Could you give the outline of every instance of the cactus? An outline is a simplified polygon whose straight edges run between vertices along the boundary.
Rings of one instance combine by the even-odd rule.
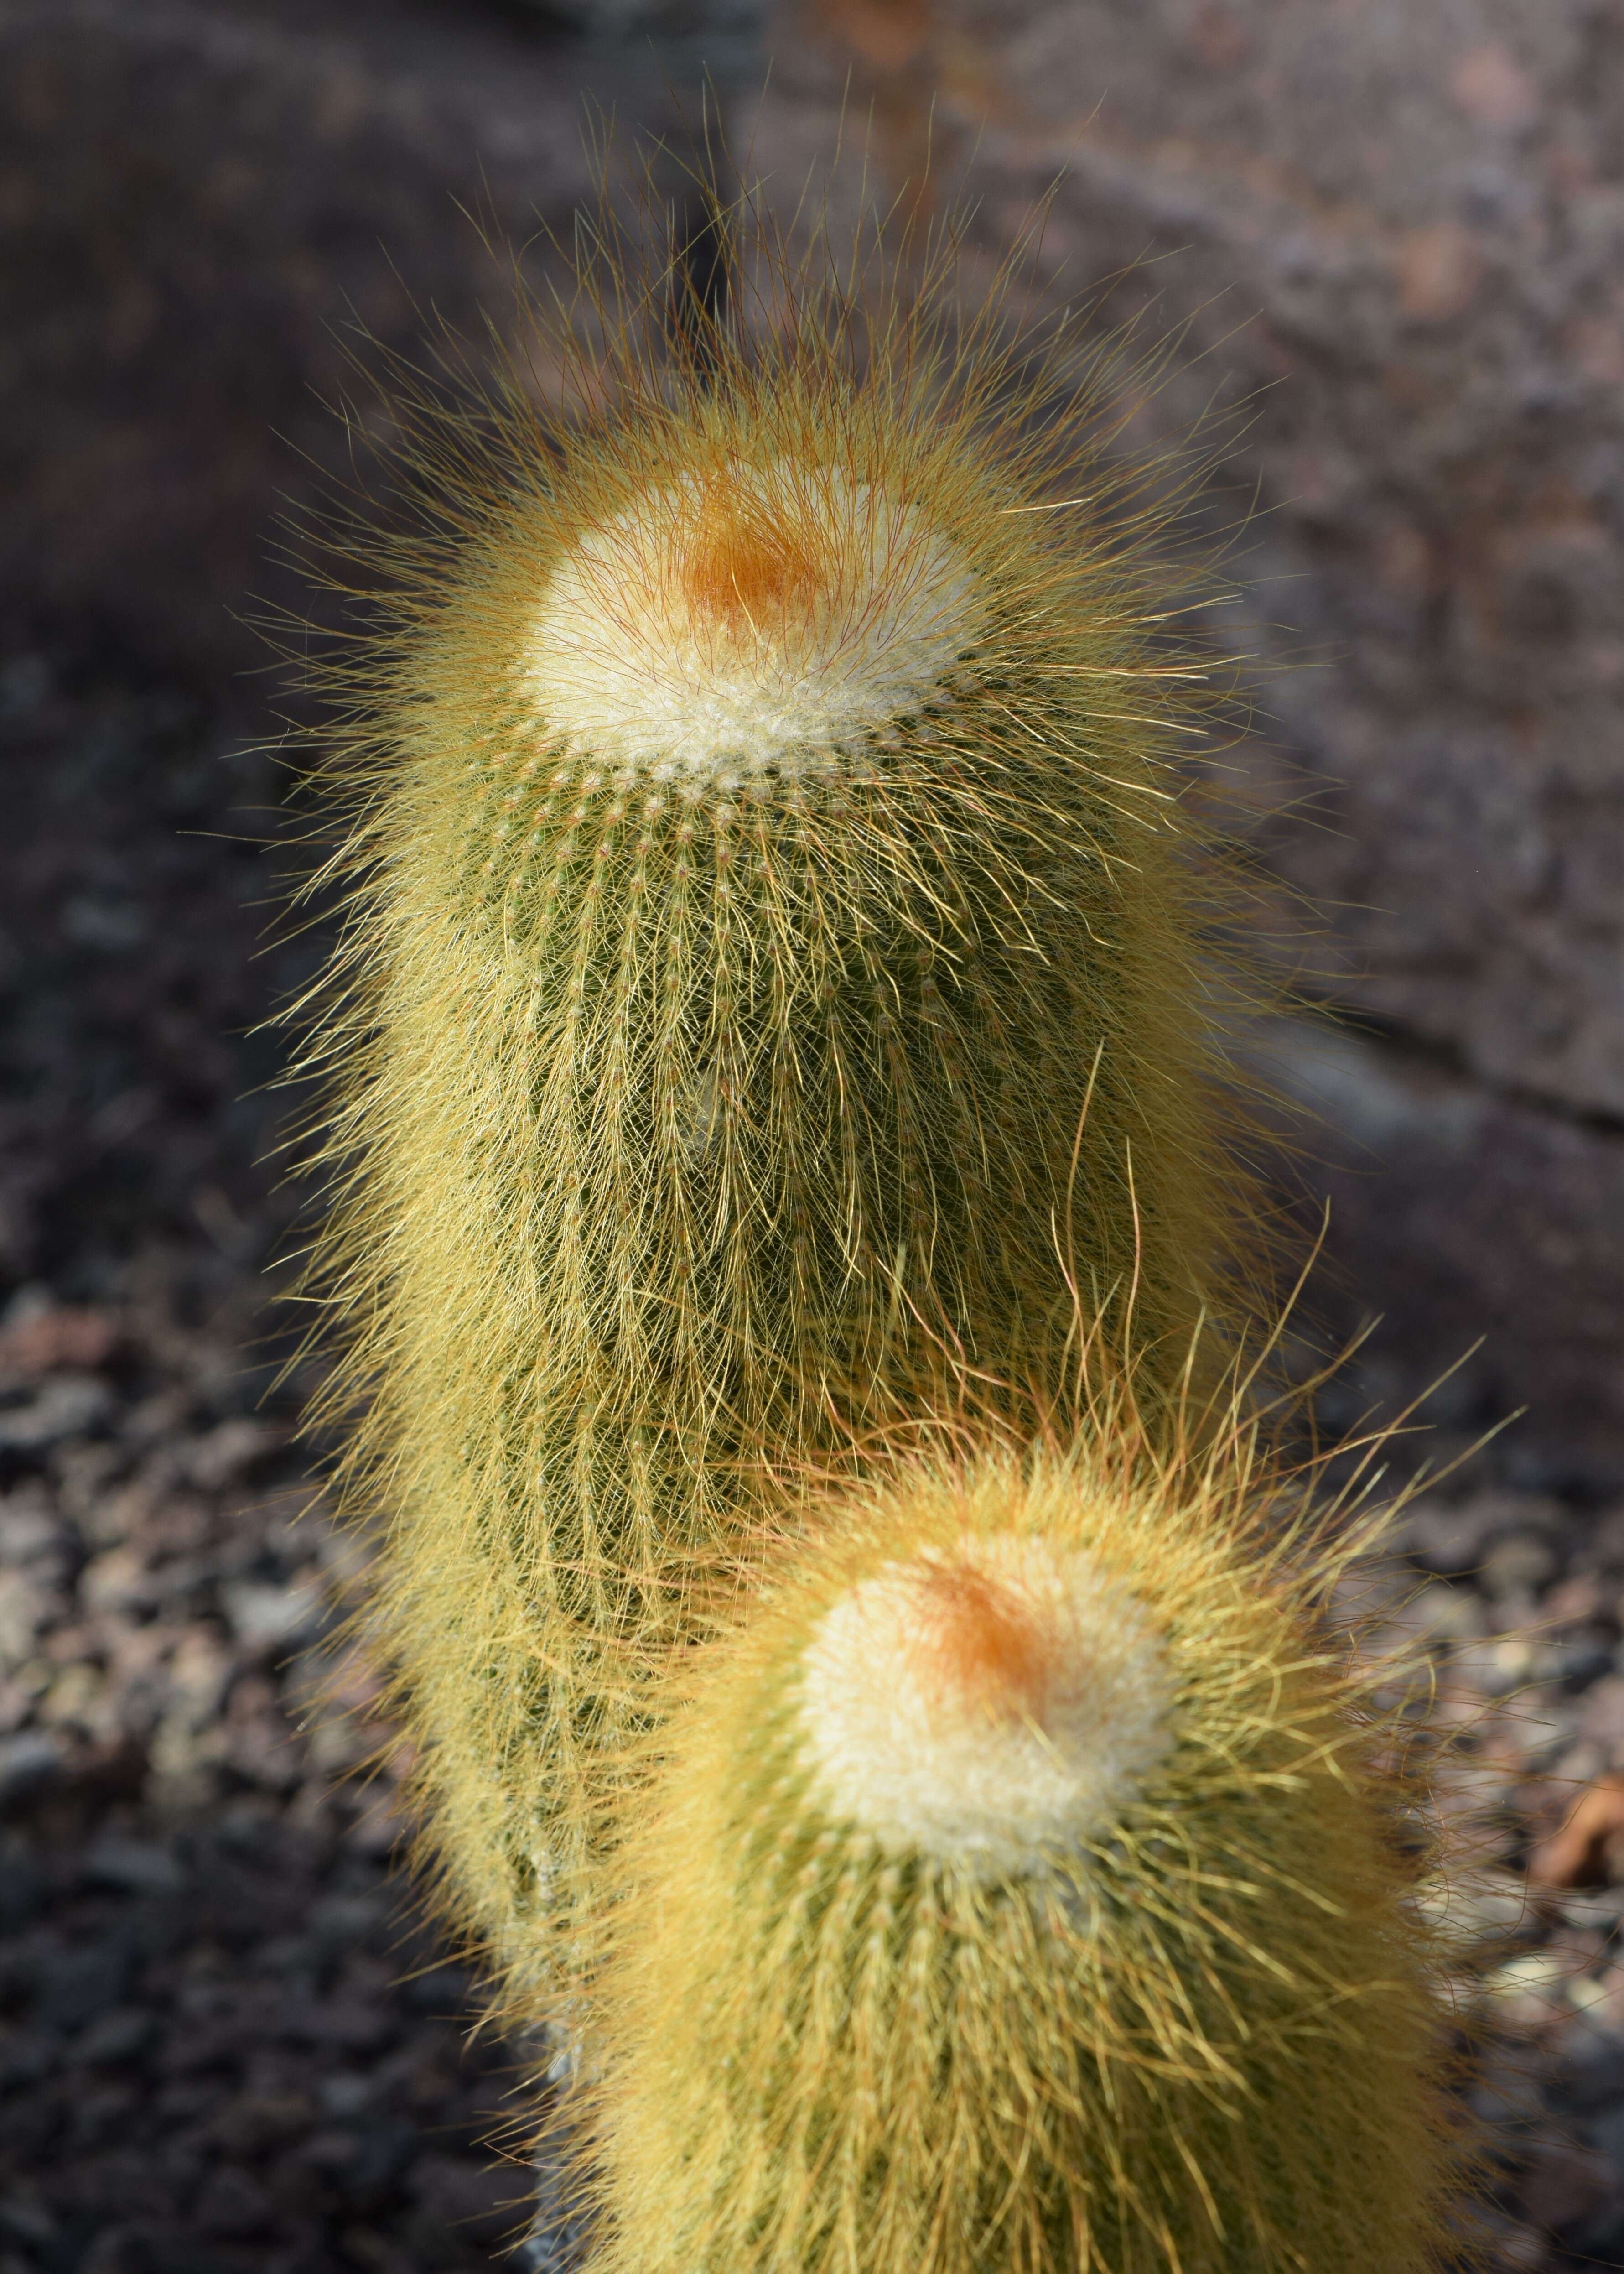
[[[1335,1563],[1293,1547],[1245,1463],[1138,1465],[1109,1447],[921,1467],[874,1487],[787,1566],[741,1632],[691,1654],[615,1865],[625,1887],[598,1984],[597,2076],[575,2102],[597,2165],[584,2188],[598,2208],[590,2274],[1411,2274],[1442,2263],[1443,2196],[1455,2172],[1442,2087],[1436,1956],[1420,1903],[1412,1801],[1394,1747],[1313,1608]]]
[[[327,772],[351,820],[334,869],[353,893],[339,1005],[312,1049],[337,1067],[328,1148],[339,1194],[314,1276],[349,1334],[335,1397],[354,1401],[349,1493],[387,1513],[379,1597],[452,1913],[518,1975],[568,1951],[576,1887],[653,1653],[703,1629],[689,1577],[740,1548],[782,1484],[943,1410],[1041,1415],[1128,1345],[1173,1382],[1203,1307],[1223,1306],[1244,1179],[1229,1156],[1199,887],[1172,755],[1202,711],[1203,666],[1169,641],[1145,471],[1113,471],[1104,407],[1086,395],[1056,430],[1054,373],[949,320],[945,271],[917,299],[880,282],[857,316],[781,253],[773,323],[692,321],[657,348],[627,313],[660,294],[614,257],[590,286],[610,320],[590,353],[554,335],[577,410],[553,418],[516,380],[473,413],[407,405],[422,526],[372,553],[379,615],[338,684],[349,712]]]

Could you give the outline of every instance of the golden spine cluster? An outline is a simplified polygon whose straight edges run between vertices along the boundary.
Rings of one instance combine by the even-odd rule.
[[[1177,1379],[1202,1310],[1225,1306],[1243,1178],[1224,1145],[1213,977],[1175,754],[1200,699],[1201,665],[1169,644],[1131,489],[1085,421],[1056,437],[1034,415],[1044,379],[950,321],[944,292],[871,300],[861,329],[846,301],[807,290],[779,260],[788,313],[772,328],[714,328],[688,361],[613,325],[589,413],[553,422],[517,392],[419,440],[418,476],[440,523],[395,553],[392,618],[348,677],[355,723],[333,768],[351,801],[350,1003],[323,1035],[339,1072],[329,1144],[343,1183],[320,1269],[348,1321],[354,1488],[387,1509],[380,1601],[452,1909],[505,1968],[538,1978],[568,1951],[595,1811],[613,1786],[651,1653],[698,1630],[691,1576],[733,1552],[808,1468],[842,1464],[943,1411],[1037,1419],[1062,1404],[1076,1370],[1135,1349],[1142,1374]]]

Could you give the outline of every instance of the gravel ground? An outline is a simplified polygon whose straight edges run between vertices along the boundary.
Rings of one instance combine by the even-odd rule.
[[[514,2053],[470,2033],[472,1985],[425,1926],[396,1869],[390,1762],[365,1786],[344,1775],[388,1742],[363,1660],[312,1661],[357,1549],[330,1532],[291,1437],[309,1378],[276,1379],[272,1266],[291,1211],[259,1159],[274,1124],[274,1044],[246,1032],[317,952],[308,944],[259,955],[270,772],[183,696],[22,652],[0,673],[0,2274],[403,2274],[484,2266],[527,2225],[529,2174],[499,2152],[513,2108]],[[1475,1731],[1455,1782],[1482,1825],[1483,1865],[1455,1901],[1481,1947],[1470,1993],[1493,2018],[1477,2096],[1497,2152],[1496,2260],[1528,2270],[1624,2262],[1624,1516],[1483,1483],[1412,1510],[1397,1559],[1365,1582],[1395,1639],[1423,1634],[1439,1658],[1440,1713]]]
[[[12,1292],[0,1321],[0,2274],[311,2274],[481,2267],[525,2222],[528,2175],[486,2146],[510,2112],[511,2053],[467,2039],[470,1984],[423,1927],[392,1859],[389,1768],[363,1788],[342,1778],[388,1736],[369,1719],[372,1678],[354,1660],[316,1670],[304,1651],[320,1638],[352,1549],[328,1531],[290,1439],[304,1382],[274,1391],[266,1265],[283,1242],[289,1207],[256,1161],[276,1120],[276,1102],[251,1095],[274,1061],[247,1029],[313,950],[254,956],[264,922],[263,815],[270,768],[223,749],[210,720],[173,691],[95,682],[25,655],[0,671],[0,1249]]]

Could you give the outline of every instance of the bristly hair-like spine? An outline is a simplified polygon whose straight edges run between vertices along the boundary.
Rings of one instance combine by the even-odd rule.
[[[470,410],[397,373],[410,528],[358,544],[349,578],[372,614],[333,674],[340,718],[320,785],[350,819],[327,876],[350,893],[350,922],[306,1062],[330,1073],[333,1213],[309,1282],[341,1329],[350,1499],[387,1517],[377,1595],[451,1912],[517,1978],[568,1956],[579,1871],[655,1652],[700,1630],[688,1576],[735,1547],[781,1484],[945,1410],[1036,1419],[1064,1403],[1077,1369],[1136,1350],[1141,1382],[1177,1379],[1197,1317],[1230,1304],[1245,1182],[1234,1160],[1202,898],[1175,758],[1207,701],[1199,656],[1169,643],[1158,471],[1116,464],[1109,405],[1080,381],[1057,424],[1064,353],[1006,343],[996,308],[956,321],[949,246],[919,290],[749,235],[733,320],[661,328],[659,273],[607,231],[581,273],[585,320],[535,319],[569,404],[551,416],[527,372],[499,372]]]
[[[1453,2263],[1446,2209],[1462,2166],[1447,2097],[1442,1949],[1416,1894],[1425,1859],[1404,1726],[1323,1621],[1323,1595],[1343,1560],[1296,1537],[1237,1432],[1222,1457],[1146,1463],[1103,1439],[1068,1451],[996,1449],[902,1472],[831,1515],[813,1545],[789,1551],[738,1631],[672,1665],[658,1743],[626,1813],[594,1998],[593,2074],[571,2108],[597,2238],[590,2274],[1417,2274]]]

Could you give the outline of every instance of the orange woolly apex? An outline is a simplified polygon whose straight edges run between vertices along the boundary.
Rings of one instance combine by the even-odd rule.
[[[1021,1593],[1004,1577],[958,1559],[926,1562],[909,1573],[920,1622],[905,1645],[922,1690],[934,1695],[944,1715],[959,1717],[969,1711],[996,1721],[1026,1721],[1043,1727],[1053,1689],[1060,1675],[1066,1637],[1030,1596]]]
[[[803,520],[770,510],[767,501],[748,499],[734,484],[708,483],[699,501],[697,522],[677,563],[682,591],[693,610],[741,629],[740,618],[759,628],[768,619],[807,613],[819,587],[828,583],[832,567],[818,532]]]

